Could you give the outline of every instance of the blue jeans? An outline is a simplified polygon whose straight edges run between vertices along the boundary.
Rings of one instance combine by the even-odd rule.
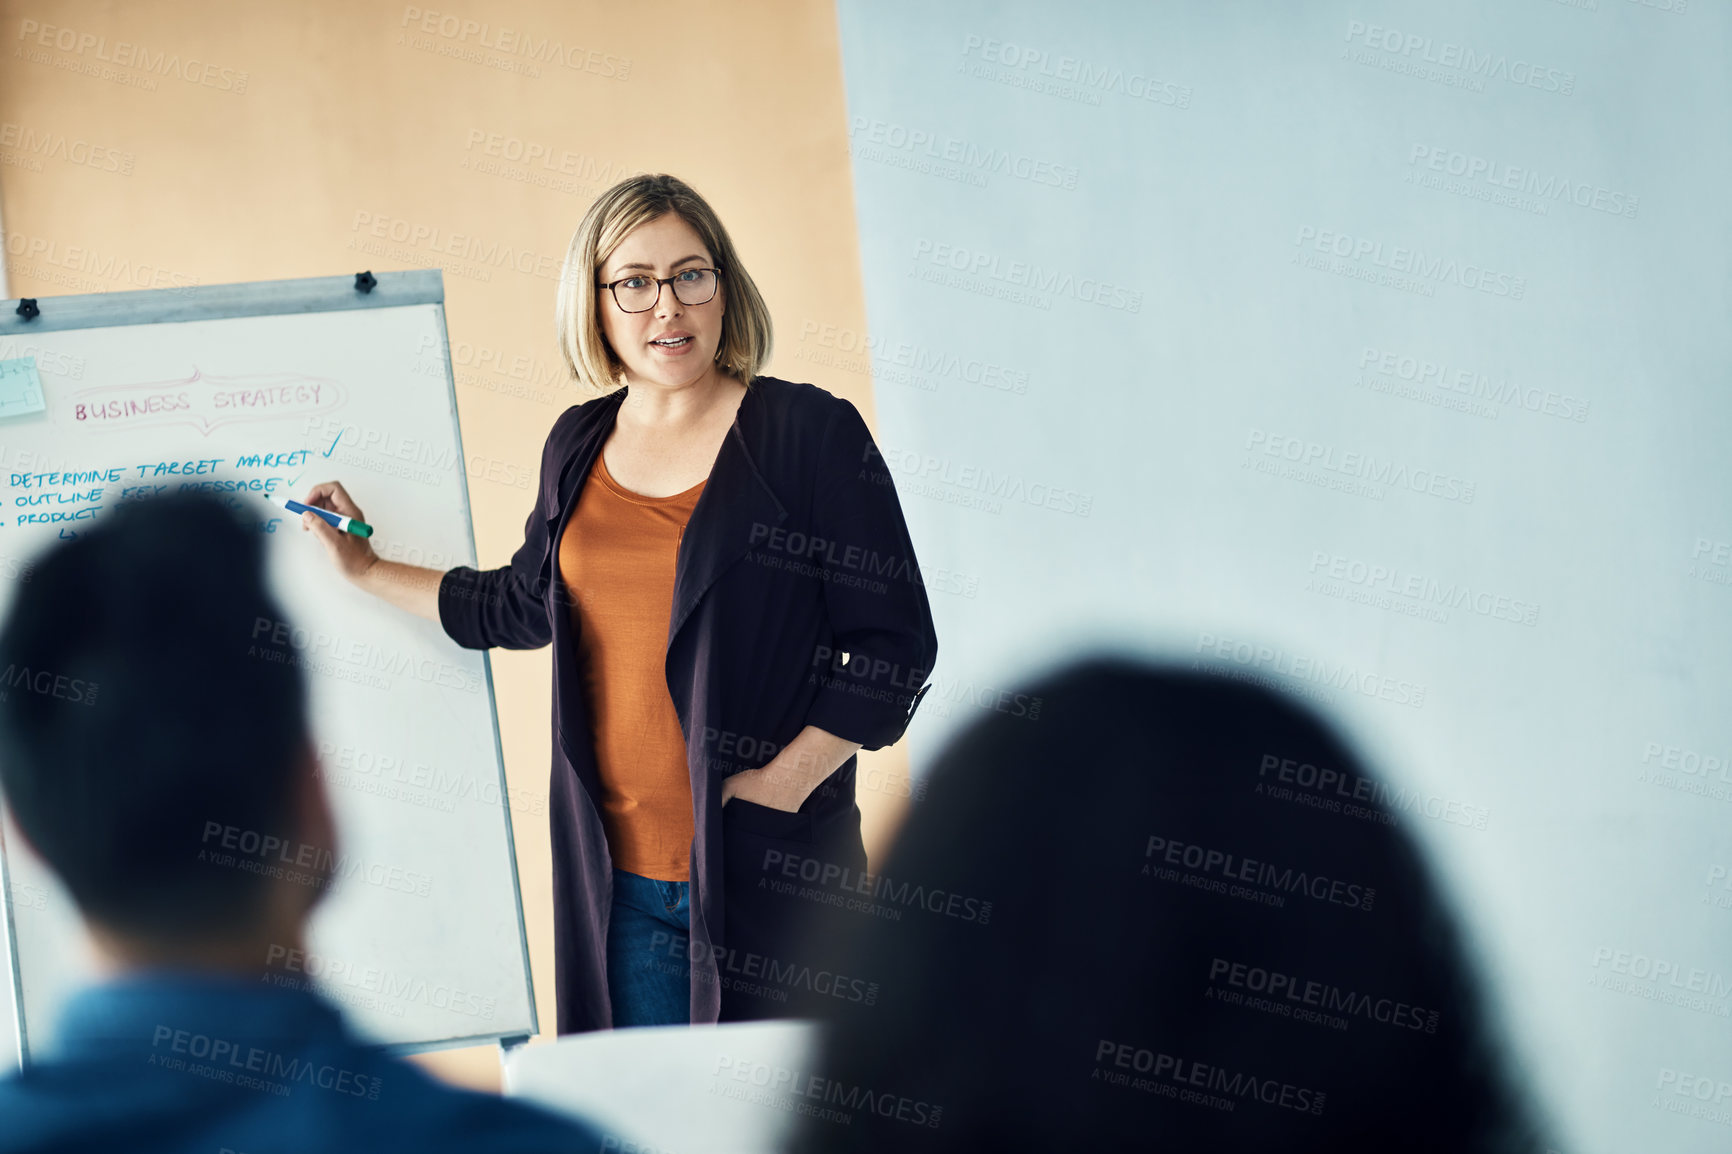
[[[656,880],[614,868],[612,909],[607,936],[608,985],[614,1027],[690,1024],[689,882]]]

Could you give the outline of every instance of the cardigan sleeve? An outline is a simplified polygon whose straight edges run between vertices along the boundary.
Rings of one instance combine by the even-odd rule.
[[[548,644],[553,636],[545,597],[551,579],[549,517],[558,504],[558,480],[566,444],[562,429],[575,407],[553,425],[544,448],[538,499],[525,524],[524,541],[507,565],[485,571],[466,566],[452,568],[443,575],[438,591],[439,619],[447,634],[462,647],[474,649],[490,648],[533,649]]]
[[[891,474],[856,407],[845,399],[838,399],[823,436],[812,517],[814,534],[825,540],[813,556],[823,560],[826,610],[833,635],[831,652],[814,655],[819,689],[805,721],[872,751],[900,739],[928,685],[926,679],[937,657],[937,640],[928,600]]]

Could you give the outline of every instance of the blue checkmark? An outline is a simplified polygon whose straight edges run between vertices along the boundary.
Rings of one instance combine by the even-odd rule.
[[[335,449],[342,436],[343,432],[346,432],[346,426],[337,436],[333,441],[329,449],[327,449],[323,455],[325,458],[329,458],[331,454]]]

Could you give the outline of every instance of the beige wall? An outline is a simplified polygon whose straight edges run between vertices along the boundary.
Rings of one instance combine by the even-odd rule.
[[[816,383],[850,399],[872,420],[869,378],[801,359],[808,322],[865,331],[834,7],[824,0],[752,0],[658,8],[600,3],[471,0],[440,7],[336,0],[257,6],[202,0],[137,4],[84,0],[0,0],[0,208],[12,296],[115,291],[166,284],[233,282],[428,266],[442,266],[481,563],[503,564],[518,543],[532,493],[509,482],[523,470],[533,476],[547,429],[561,409],[583,398],[560,379],[552,323],[555,277],[569,235],[595,193],[621,175],[646,169],[677,173],[716,204],[780,325],[771,374]],[[550,661],[546,652],[494,654],[499,716],[510,783],[545,799],[549,759]],[[549,851],[544,807],[513,813],[540,1016],[548,1030],[554,1020]],[[869,851],[879,849],[900,814],[895,785],[907,772],[900,749],[862,756],[891,786],[860,794]],[[487,1049],[428,1056],[430,1066],[473,1085],[498,1084],[495,1056]],[[559,43],[565,63],[509,51],[524,41]],[[365,478],[353,478],[355,495],[365,507]]]

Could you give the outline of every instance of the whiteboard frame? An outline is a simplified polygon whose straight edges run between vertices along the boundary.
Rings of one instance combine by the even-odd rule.
[[[22,983],[13,913],[14,895],[4,833],[4,824],[0,821],[0,927],[3,927],[7,966],[5,995],[10,1009],[12,1027],[9,1051],[0,1051],[0,1072],[23,1069],[28,1063],[28,1033],[23,1010]],[[0,797],[0,818],[5,817],[4,799]]]
[[[17,312],[21,298],[0,302],[0,337],[97,328],[400,307],[432,304],[437,315],[457,459],[462,508],[473,556],[479,558],[468,485],[448,331],[442,269],[375,272],[376,284],[367,292],[357,287],[355,274],[347,275],[36,298],[40,314],[27,320]],[[528,1002],[530,1037],[540,1033],[508,788],[489,651],[481,652],[500,793],[510,874]],[[15,1035],[21,1067],[31,1066],[14,923],[11,913],[1,910],[10,965],[7,994],[15,1008]],[[382,1043],[377,1048],[389,1053],[406,1054],[499,1043],[503,1049],[525,1040],[522,1028],[409,1043]],[[0,885],[10,892],[6,850],[0,843]]]

